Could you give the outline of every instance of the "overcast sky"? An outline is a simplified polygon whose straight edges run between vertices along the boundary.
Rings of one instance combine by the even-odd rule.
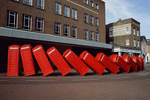
[[[106,24],[107,24],[118,21],[119,18],[123,19],[132,18],[140,22],[141,23],[140,32],[142,37],[143,35],[148,39],[150,39],[150,0],[102,0],[105,2],[106,12]]]

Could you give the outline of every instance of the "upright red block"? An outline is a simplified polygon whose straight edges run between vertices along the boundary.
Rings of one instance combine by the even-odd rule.
[[[43,45],[39,45],[35,46],[32,50],[34,56],[42,72],[44,76],[46,76],[54,72],[54,71],[48,59],[42,46]]]
[[[138,65],[131,59],[129,55],[123,55],[121,58],[126,62],[131,65],[132,70],[136,72],[138,68]]]
[[[89,68],[76,54],[71,50],[70,49],[66,50],[63,54],[63,57],[71,64],[80,75],[84,76],[87,72],[89,69]]]
[[[106,66],[107,69],[111,72],[115,74],[117,74],[119,69],[119,66],[115,63],[108,57],[103,53],[98,53],[95,58],[105,66]]]
[[[70,72],[72,70],[68,64],[64,59],[57,49],[54,47],[52,47],[48,49],[47,52],[46,52],[49,57],[58,69],[61,73],[63,76],[64,76]]]
[[[131,65],[130,65],[122,59],[119,55],[115,54],[114,54],[110,56],[110,59],[114,62],[121,67],[122,70],[128,73],[129,73]]]
[[[142,66],[142,70],[144,70],[144,65],[143,58],[139,57],[138,58],[140,64],[141,62]]]
[[[142,70],[142,65],[139,61],[137,56],[131,56],[132,60],[138,65],[140,70]]]
[[[31,49],[31,45],[29,44],[27,44],[22,46],[21,45],[20,49],[22,61],[24,72],[25,76],[33,75],[36,74],[34,63],[32,54]]]
[[[106,67],[95,59],[89,52],[85,51],[81,53],[79,57],[81,59],[95,72],[98,74],[102,75]]]
[[[7,76],[19,76],[19,72],[20,74],[19,70],[20,72],[19,61],[19,50],[20,46],[18,45],[11,45],[10,47],[9,45],[8,52],[8,56],[7,69]]]

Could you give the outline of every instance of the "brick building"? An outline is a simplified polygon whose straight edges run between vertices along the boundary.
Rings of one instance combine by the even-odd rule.
[[[6,64],[7,63],[6,58],[7,60],[7,50],[9,45],[16,44],[20,45],[27,44],[31,44],[34,46],[40,44],[44,46],[45,50],[52,46],[56,46],[56,47],[62,54],[66,49],[70,48],[71,49],[78,55],[84,50],[86,50],[95,55],[99,52],[109,53],[107,52],[112,50],[112,46],[106,43],[105,17],[105,4],[106,3],[101,0],[0,0],[0,15],[1,13],[0,20],[0,46],[4,48],[0,51],[1,52],[0,56],[1,56],[0,62],[2,65],[2,63]]]
[[[113,44],[114,48],[113,51],[114,53],[118,53],[120,56],[125,54],[132,55],[130,56],[135,55],[137,56],[141,54],[141,50],[140,33],[140,23],[132,18],[130,18],[128,19],[122,20],[120,19],[116,22],[108,24],[109,25],[106,25],[107,43],[112,44]]]
[[[150,39],[147,39],[147,53],[146,58],[146,62],[150,62]]]

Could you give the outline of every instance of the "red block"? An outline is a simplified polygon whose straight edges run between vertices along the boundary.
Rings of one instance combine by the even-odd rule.
[[[92,69],[95,73],[102,75],[106,67],[95,59],[89,52],[85,51],[81,53],[79,57],[81,59]]]
[[[54,72],[54,71],[48,59],[42,46],[43,45],[39,45],[35,46],[32,50],[34,56],[42,72],[44,76],[46,76]]]
[[[117,74],[118,70],[119,70],[119,66],[115,63],[108,57],[103,53],[98,53],[95,58],[105,66],[106,66],[107,69],[111,72],[115,74]]]
[[[121,67],[122,70],[128,73],[129,73],[131,65],[130,65],[126,62],[119,56],[116,54],[114,54],[110,56],[110,59],[114,62]]]
[[[84,76],[87,72],[89,69],[89,68],[76,54],[71,50],[70,49],[66,50],[63,54],[63,57],[71,64],[80,75]]]
[[[139,61],[137,56],[131,56],[132,60],[138,65],[140,70],[142,70],[142,65]]]
[[[72,70],[68,64],[64,59],[57,49],[54,47],[52,47],[48,49],[47,52],[46,52],[49,57],[58,69],[61,73],[63,76],[64,76],[70,72]]]
[[[131,59],[129,55],[123,55],[121,58],[126,62],[131,65],[132,70],[136,72],[138,68],[138,65]]]
[[[7,76],[19,76],[20,71],[19,62],[19,50],[20,46],[18,45],[11,45],[10,47],[9,45],[8,52],[8,56],[7,69]]]
[[[29,44],[27,44],[22,46],[21,45],[20,49],[22,61],[24,72],[25,76],[33,75],[36,74],[34,63],[32,54],[31,49],[31,45]]]
[[[144,70],[144,65],[143,58],[139,57],[138,58],[140,64],[141,62],[142,66],[142,70]]]

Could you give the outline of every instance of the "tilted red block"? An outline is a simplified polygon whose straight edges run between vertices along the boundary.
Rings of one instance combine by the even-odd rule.
[[[121,58],[126,62],[131,65],[131,69],[136,72],[138,68],[138,65],[131,59],[129,55],[123,55]]]
[[[137,64],[140,70],[142,70],[142,65],[139,61],[137,56],[131,56],[132,60]]]
[[[25,44],[27,45],[22,45],[20,48],[22,62],[25,76],[33,75],[36,74],[34,63],[32,54],[31,49],[31,45],[29,44]]]
[[[59,52],[55,47],[52,47],[48,49],[47,52],[46,52],[49,57],[58,69],[61,73],[63,76],[64,76],[70,72],[72,70],[68,64]]]
[[[19,76],[20,72],[19,59],[19,50],[20,46],[18,45],[12,45],[8,47],[8,56],[7,69],[7,76]]]
[[[32,50],[34,56],[42,72],[44,76],[46,76],[54,72],[54,71],[49,61],[43,48],[42,45],[39,45],[35,46]]]
[[[119,55],[115,54],[114,54],[110,56],[110,59],[114,62],[121,67],[122,70],[128,73],[129,73],[131,65],[130,65],[122,59]]]
[[[106,66],[107,69],[111,72],[115,74],[117,74],[120,67],[115,63],[108,57],[103,53],[98,53],[95,58],[105,66]]]
[[[95,73],[102,75],[106,67],[95,59],[89,52],[85,51],[81,53],[79,57],[81,59],[92,69]]]
[[[73,66],[71,67],[75,67],[74,68],[80,75],[84,76],[87,72],[89,69],[89,68],[76,54],[71,50],[70,49],[66,50],[63,54],[63,57]]]

